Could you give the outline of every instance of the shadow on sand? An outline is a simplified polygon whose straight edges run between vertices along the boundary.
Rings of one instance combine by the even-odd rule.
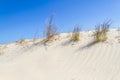
[[[97,44],[99,42],[93,41],[89,43],[85,45],[83,45],[83,46],[78,48],[75,52],[75,53],[81,50],[83,50],[91,47]]]
[[[93,46],[99,42],[93,41],[84,46],[79,49],[89,48]]]
[[[70,39],[62,43],[62,46],[65,46],[70,44],[74,41]]]

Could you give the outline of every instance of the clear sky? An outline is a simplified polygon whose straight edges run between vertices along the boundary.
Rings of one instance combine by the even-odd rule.
[[[112,21],[112,27],[119,27],[120,25],[120,0],[0,0],[0,43],[6,43],[15,41],[21,39],[29,39],[33,38],[36,32],[38,32],[37,35],[41,37],[44,36],[43,33],[45,29],[45,26],[49,18],[52,13],[55,13],[54,19],[53,23],[58,27],[59,32],[67,32],[72,31],[73,27],[76,25],[80,25],[82,28],[82,30],[89,30],[94,29],[95,24],[97,24],[103,22],[104,20],[111,19]]]

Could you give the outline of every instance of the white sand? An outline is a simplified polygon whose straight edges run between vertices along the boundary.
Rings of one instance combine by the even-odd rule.
[[[93,43],[93,33],[92,31],[86,32],[82,32],[81,35],[81,41],[77,42],[78,43],[70,42],[67,35],[69,34],[60,34],[61,38],[60,39],[49,44],[47,45],[49,46],[45,46],[41,43],[43,42],[39,43],[37,42],[43,41],[38,39],[35,43],[36,43],[34,46],[32,41],[26,41],[26,43],[22,45],[15,43],[8,44],[2,45],[0,47],[0,80],[120,80],[120,44],[118,39],[120,39],[120,35],[117,30],[111,30],[108,34],[108,41],[103,43],[96,43],[98,44]]]

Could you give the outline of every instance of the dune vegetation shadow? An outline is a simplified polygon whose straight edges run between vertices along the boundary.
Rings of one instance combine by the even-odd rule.
[[[99,42],[93,41],[89,43],[88,44],[81,47],[79,48],[82,49],[89,48],[93,46]]]
[[[71,39],[67,40],[61,44],[63,45],[61,46],[65,46],[68,45],[74,41]]]

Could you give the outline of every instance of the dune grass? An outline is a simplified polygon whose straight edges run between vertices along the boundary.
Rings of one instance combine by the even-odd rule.
[[[103,23],[95,26],[95,33],[94,34],[95,42],[103,42],[107,40],[108,39],[107,34],[107,33],[109,30],[110,25],[111,25],[109,21],[105,22],[103,22]]]
[[[53,18],[54,15],[52,15],[51,14],[50,19],[46,28],[45,33],[46,38],[44,44],[45,42],[45,44],[53,39],[53,36],[57,35],[57,27],[56,26],[52,24]]]
[[[73,41],[79,41],[80,39],[80,30],[79,26],[75,27],[74,27],[72,35],[72,37],[71,37]]]

